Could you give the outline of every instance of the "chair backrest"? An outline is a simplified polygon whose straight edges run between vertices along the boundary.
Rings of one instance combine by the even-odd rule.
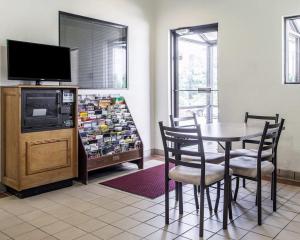
[[[249,118],[250,119],[259,120],[270,121],[274,121],[274,123],[278,123],[279,119],[279,114],[275,114],[275,116],[257,115],[253,115],[248,113],[250,112],[246,112],[245,115],[244,123],[248,123]]]
[[[262,160],[261,159],[262,152],[265,151],[272,149],[273,156],[272,159],[274,159],[274,154],[277,154],[277,149],[282,130],[283,130],[285,119],[281,119],[280,123],[271,124],[268,122],[265,123],[264,131],[263,132],[260,142],[258,150],[258,159]]]
[[[170,115],[170,119],[171,127],[196,127],[194,126],[198,125],[197,118],[195,113],[193,113],[193,115],[189,117],[175,117],[172,115]]]
[[[255,120],[272,121],[272,123],[277,124],[279,120],[279,114],[275,114],[274,116],[266,115],[253,115],[248,113],[250,112],[246,112],[245,115],[244,122],[247,123],[249,119]],[[243,148],[245,148],[246,143],[255,144],[259,145],[261,141],[253,139],[248,139],[250,140],[243,140]]]
[[[170,162],[179,165],[194,167],[200,167],[205,166],[205,155],[203,146],[203,142],[201,132],[200,125],[188,128],[180,127],[168,127],[163,125],[163,122],[159,122],[159,125],[164,149],[166,165]],[[199,163],[195,164],[185,161],[181,161],[181,157],[182,155],[186,156],[190,156],[200,161],[200,165]],[[196,151],[185,150],[180,147],[183,145],[197,145],[198,147]]]

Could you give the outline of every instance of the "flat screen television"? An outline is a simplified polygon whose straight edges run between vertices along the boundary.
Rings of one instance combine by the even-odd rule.
[[[48,81],[71,82],[71,71],[70,48],[65,47],[48,45],[26,42],[11,40],[7,40],[7,53],[8,75],[8,80],[20,80],[37,81],[37,85],[41,81]]]

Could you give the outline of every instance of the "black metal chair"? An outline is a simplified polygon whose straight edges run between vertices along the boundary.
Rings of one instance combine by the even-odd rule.
[[[206,188],[223,180],[225,168],[222,165],[206,163],[200,126],[199,125],[190,128],[178,127],[167,127],[163,125],[163,122],[159,122],[162,140],[164,148],[165,158],[165,223],[169,225],[169,181],[173,180],[178,183],[179,197],[179,213],[183,215],[182,187],[182,183],[200,186],[200,229],[199,233],[200,237],[203,237],[204,216],[204,192]],[[181,157],[184,155],[192,157],[201,162],[201,164],[192,162],[183,161]],[[180,147],[182,145],[188,146],[191,145],[197,145],[197,150],[193,151],[185,150]],[[172,169],[168,169],[171,162],[175,165]],[[229,205],[230,214],[228,215],[232,216],[231,207],[231,202]]]
[[[257,150],[255,149],[246,149],[246,144],[250,144],[259,145],[260,141],[256,139],[247,139],[249,140],[244,140],[242,143],[242,149],[236,149],[231,151],[230,155],[231,157],[246,156],[253,157],[257,156]],[[250,112],[246,112],[245,114],[244,123],[248,123],[249,118],[251,120],[256,120],[271,121],[276,124],[277,123],[278,123],[279,118],[279,114],[275,114],[274,116],[260,115],[253,115],[248,113]],[[272,153],[270,152],[264,152],[262,156],[262,158],[268,160],[272,157]],[[246,185],[246,180],[247,179],[243,178],[243,186],[245,189]],[[236,178],[236,187],[239,187],[239,178]],[[234,199],[235,202],[237,197],[237,196],[235,194]]]
[[[176,118],[172,115],[170,115],[170,122],[172,127],[184,127],[182,128],[196,127],[198,124],[197,118],[195,113],[193,113],[193,115],[189,117],[178,117]],[[225,157],[223,153],[222,153],[205,152],[205,158],[207,163],[218,164],[222,163],[224,161]],[[211,211],[213,210],[210,197],[209,188],[206,188],[206,193],[208,204],[209,210]],[[198,163],[199,163],[198,159],[191,157],[186,156],[182,156],[182,160],[187,161]],[[194,196],[196,208],[198,210],[199,208],[197,192],[197,186],[194,186]],[[185,146],[181,145],[182,149],[186,150],[190,150],[192,146],[196,147],[198,146],[194,144],[189,146]],[[176,193],[176,199],[178,202],[178,185],[176,181],[175,185],[176,185],[175,189]],[[215,208],[215,211],[217,211],[217,208]]]
[[[230,167],[233,171],[233,176],[240,177],[251,180],[257,182],[257,192],[256,201],[258,209],[258,225],[261,225],[262,220],[261,219],[262,214],[261,211],[261,177],[267,175],[272,174],[276,177],[273,179],[272,189],[273,209],[276,212],[276,178],[277,178],[276,171],[276,167],[277,163],[263,159],[263,152],[272,150],[272,160],[276,160],[277,149],[280,137],[284,124],[285,119],[282,119],[280,123],[272,124],[266,122],[264,127],[263,134],[259,142],[259,147],[257,151],[257,155],[254,157],[245,156],[241,156],[230,159]],[[237,187],[235,190],[235,195],[237,195],[238,189]]]
[[[198,125],[198,123],[197,118],[195,113],[193,113],[193,115],[189,117],[178,117],[176,118],[172,115],[170,115],[170,122],[172,127],[183,127],[185,128],[190,127],[194,127]],[[206,158],[206,162],[214,164],[219,164],[223,162],[225,158],[225,157],[224,153],[210,152],[205,152]],[[191,146],[182,146],[188,149]],[[193,160],[193,158],[190,159]]]

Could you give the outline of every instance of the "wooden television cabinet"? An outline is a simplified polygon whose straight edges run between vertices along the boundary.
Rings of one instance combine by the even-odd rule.
[[[20,86],[4,87],[1,88],[1,109],[2,131],[1,135],[2,159],[2,183],[8,187],[8,189],[20,197],[24,197],[70,185],[72,184],[72,179],[78,177],[77,144],[78,146],[76,113],[77,105],[77,88],[68,86],[38,86],[18,85]],[[22,92],[29,89],[40,90],[57,90],[64,94],[68,91],[74,94],[74,99],[70,106],[73,106],[74,123],[70,126],[57,129],[51,129],[36,131],[30,131],[24,132],[23,127],[22,106]],[[69,114],[70,119],[72,114]]]

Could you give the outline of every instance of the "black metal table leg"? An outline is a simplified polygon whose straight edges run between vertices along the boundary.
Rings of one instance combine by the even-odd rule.
[[[224,197],[223,216],[223,229],[227,229],[228,217],[228,208],[230,203],[229,202],[229,180],[230,182],[229,175],[229,164],[230,158],[231,142],[226,142],[225,145],[225,164],[224,183]]]

